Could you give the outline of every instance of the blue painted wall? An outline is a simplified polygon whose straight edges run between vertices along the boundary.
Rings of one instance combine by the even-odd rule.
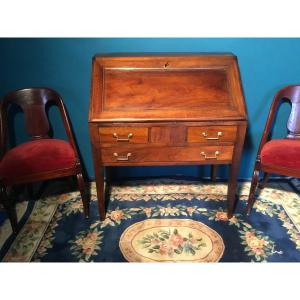
[[[87,170],[90,177],[94,176],[87,120],[89,107],[91,68],[91,60],[94,53],[122,52],[234,52],[238,57],[249,117],[249,126],[240,171],[240,178],[250,178],[256,153],[267,115],[274,93],[283,86],[290,84],[300,83],[300,39],[258,39],[212,38],[182,39],[176,38],[168,39],[160,38],[120,39],[115,38],[109,39],[68,39],[64,38],[54,39],[43,38],[27,39],[13,39],[0,39],[0,93],[1,97],[9,91],[25,87],[36,86],[48,86],[58,91],[63,97],[71,119],[80,150]],[[208,167],[184,167],[119,168],[113,172],[115,176],[147,176],[170,175],[207,176],[209,171]],[[286,131],[286,121],[288,116],[289,106],[284,106],[281,110],[276,128],[276,136],[284,135]],[[22,121],[22,114],[17,112],[14,119],[16,134],[16,143],[23,142],[26,138]],[[57,111],[53,110],[49,112],[56,137],[63,137],[64,135]],[[226,168],[222,168],[219,174],[222,178],[227,176]]]

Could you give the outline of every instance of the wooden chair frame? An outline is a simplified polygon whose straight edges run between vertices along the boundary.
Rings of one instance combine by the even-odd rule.
[[[82,171],[82,167],[66,110],[61,97],[57,92],[49,88],[27,88],[12,92],[6,95],[0,105],[0,161],[8,150],[8,108],[13,104],[19,106],[24,113],[26,130],[31,137],[31,140],[36,140],[49,138],[48,134],[50,129],[49,122],[46,112],[46,105],[53,104],[57,106],[61,115],[68,140],[75,153],[76,163],[71,168],[64,168],[42,173],[28,175],[10,179],[5,179],[0,180],[0,200],[7,212],[14,232],[17,232],[17,218],[13,202],[8,198],[7,190],[15,185],[32,183],[67,176],[76,176],[83,203],[85,216],[89,217],[89,203],[85,189],[85,185]]]
[[[261,159],[261,152],[264,146],[272,137],[272,129],[274,124],[274,120],[280,106],[284,102],[289,102],[291,105],[291,112],[287,124],[288,134],[286,138],[289,139],[300,139],[300,85],[290,85],[280,90],[275,96],[272,103],[268,117],[259,147],[257,155],[252,179],[251,184],[246,212],[249,215],[254,204],[255,200],[255,193],[258,183],[259,178],[259,174],[262,170],[264,173],[264,177],[259,187],[263,189],[269,177],[269,173],[273,173],[286,176],[300,177],[300,171],[295,169],[285,168],[280,166],[272,165],[268,165],[262,164]]]

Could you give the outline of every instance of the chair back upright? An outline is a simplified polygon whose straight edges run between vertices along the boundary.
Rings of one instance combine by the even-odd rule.
[[[270,138],[275,116],[282,102],[289,102],[291,105],[291,111],[288,119],[287,126],[288,133],[286,138],[293,139],[300,139],[300,85],[290,85],[280,90],[275,96],[272,103],[268,117],[262,137],[258,152],[259,154],[263,146]]]
[[[10,93],[6,95],[0,105],[0,158],[4,155],[7,150],[8,136],[8,111],[10,106],[14,104],[20,107],[24,114],[25,128],[32,140],[35,140],[49,138],[49,133],[50,127],[48,117],[46,111],[46,105],[49,103],[57,105],[61,114],[68,139],[75,152],[76,156],[78,157],[77,151],[67,114],[62,100],[59,94],[54,90],[47,88],[27,88],[25,89],[21,89]]]

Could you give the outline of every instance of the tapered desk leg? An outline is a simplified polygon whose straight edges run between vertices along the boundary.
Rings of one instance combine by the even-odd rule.
[[[232,217],[234,212],[236,199],[237,181],[237,176],[238,176],[240,160],[241,158],[244,141],[246,130],[246,123],[245,123],[238,126],[237,137],[237,142],[235,146],[232,161],[230,168],[228,187],[227,201],[228,213],[227,211],[228,219]]]
[[[232,164],[230,168],[230,173],[228,186],[227,203],[228,213],[227,211],[228,219],[232,217],[233,215],[235,204],[236,198],[237,180],[237,175],[238,169],[236,165],[237,164]]]
[[[216,182],[217,171],[218,169],[218,165],[211,165],[211,180],[212,182]]]
[[[98,126],[93,124],[90,124],[90,133],[92,144],[92,149],[94,165],[95,178],[98,203],[98,209],[101,222],[105,219],[105,189],[104,172],[104,168],[101,161],[100,149],[99,148],[100,140],[99,142]]]
[[[96,182],[96,186],[98,202],[98,208],[100,219],[102,222],[105,218],[105,190],[104,171],[104,167],[98,165],[95,171]]]

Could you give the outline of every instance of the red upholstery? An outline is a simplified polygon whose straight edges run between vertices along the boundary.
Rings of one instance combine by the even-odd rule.
[[[264,165],[274,165],[280,167],[295,169],[300,169],[300,140],[282,139],[276,139],[268,142],[264,145],[261,154],[261,163]]]
[[[69,143],[63,140],[51,139],[42,139],[24,143],[17,146],[6,153],[0,163],[0,178],[13,178],[60,169],[72,167],[75,163],[75,154],[73,149]]]

